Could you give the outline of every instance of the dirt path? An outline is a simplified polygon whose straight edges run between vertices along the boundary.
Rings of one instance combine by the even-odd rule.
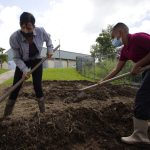
[[[74,101],[79,93],[75,90],[87,85],[93,84],[91,82],[83,81],[50,81],[44,81],[43,84],[43,89],[45,94],[46,106],[46,111],[45,115],[38,114],[38,109],[37,102],[35,101],[33,88],[31,83],[26,83],[20,94],[17,102],[15,106],[14,112],[10,119],[4,121],[0,123],[0,149],[5,149],[12,150],[10,149],[47,150],[142,150],[140,149],[147,150],[150,148],[149,147],[140,145],[134,146],[129,146],[124,144],[120,142],[120,137],[128,135],[132,132],[132,111],[133,101],[136,90],[132,88],[128,87],[122,86],[107,85],[103,87],[98,87],[86,92],[85,96],[78,101]],[[0,115],[2,116],[4,108],[5,102],[0,104]]]
[[[13,77],[14,73],[14,70],[11,70],[1,74],[0,75],[0,84],[4,83],[4,82]]]

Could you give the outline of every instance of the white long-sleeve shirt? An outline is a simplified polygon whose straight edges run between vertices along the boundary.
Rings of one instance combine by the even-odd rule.
[[[21,34],[21,30],[17,30],[17,31],[13,33],[10,37],[10,44],[11,48],[13,51],[13,58],[15,63],[19,68],[21,70],[24,72],[25,72],[29,69],[28,68],[25,64],[24,61],[28,61],[30,59],[29,56],[29,44],[25,37]],[[39,52],[35,57],[32,57],[32,59],[41,58],[41,52],[43,47],[43,43],[46,42],[47,52],[49,52],[53,53],[53,46],[52,41],[49,34],[44,30],[44,28],[35,27],[34,31],[33,32],[33,41],[35,44]]]

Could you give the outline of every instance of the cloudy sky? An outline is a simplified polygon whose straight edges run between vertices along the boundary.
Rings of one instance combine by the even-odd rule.
[[[101,30],[106,28],[108,24],[114,24],[118,22],[123,22],[127,24],[130,28],[130,33],[139,32],[146,32],[150,33],[150,10],[149,8],[150,4],[150,0],[0,0],[0,47],[7,49],[9,49],[9,38],[12,33],[19,28],[19,17],[22,12],[25,11],[31,12],[36,18],[36,26],[40,26],[44,27],[46,31],[50,33],[53,41],[54,45],[58,44],[60,39],[61,49],[69,51],[85,53],[89,53],[91,44],[94,44],[96,38],[101,31]]]

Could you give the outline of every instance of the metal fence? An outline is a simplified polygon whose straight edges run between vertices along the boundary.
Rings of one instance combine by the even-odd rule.
[[[95,79],[95,58],[91,57],[77,57],[76,60],[76,70],[81,74],[86,77],[93,79]]]
[[[81,74],[84,76],[93,80],[100,80],[102,79],[109,74],[112,69],[114,68],[118,61],[116,55],[112,54],[114,55],[110,55],[104,56],[101,58],[101,61],[99,61],[93,57],[77,57],[76,60],[76,70]],[[119,80],[117,82],[129,84],[131,83],[138,86],[141,81],[141,75],[136,75],[138,76],[129,76]],[[133,66],[131,62],[129,62],[125,65],[124,69],[119,73],[121,74],[125,73],[131,70],[132,66]]]

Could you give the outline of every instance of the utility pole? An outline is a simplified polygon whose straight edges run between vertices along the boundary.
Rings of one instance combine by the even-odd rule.
[[[59,48],[59,67],[62,68],[61,57],[60,46]],[[59,45],[60,45],[60,39],[58,39]]]

